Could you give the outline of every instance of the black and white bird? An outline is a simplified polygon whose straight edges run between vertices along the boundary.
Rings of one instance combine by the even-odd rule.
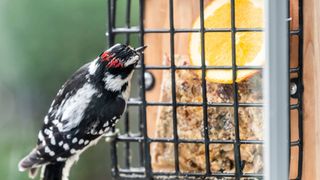
[[[38,141],[36,147],[24,158],[20,162],[18,166],[20,171],[29,170],[29,174],[31,178],[35,177],[39,168],[42,168],[41,174],[41,178],[45,180],[67,180],[69,175],[69,171],[73,163],[78,160],[80,154],[89,147],[96,144],[99,139],[105,134],[108,133],[117,122],[125,111],[130,89],[130,83],[134,69],[141,57],[141,55],[146,46],[135,49],[129,46],[121,44],[117,44],[104,52],[94,60],[86,64],[76,71],[65,83],[59,91],[54,99],[48,112],[44,119],[44,123],[38,135]]]

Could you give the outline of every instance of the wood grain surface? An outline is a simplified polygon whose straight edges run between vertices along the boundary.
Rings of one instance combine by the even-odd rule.
[[[320,20],[320,0],[305,0],[304,3],[304,72],[304,139],[304,147],[303,180],[320,180],[320,28],[319,24]]]

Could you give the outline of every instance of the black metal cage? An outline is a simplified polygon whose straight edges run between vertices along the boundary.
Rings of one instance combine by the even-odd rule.
[[[244,107],[262,107],[263,103],[243,103],[238,101],[238,83],[236,82],[237,70],[255,69],[259,70],[263,67],[253,67],[237,66],[236,63],[235,49],[236,33],[241,32],[263,32],[263,29],[236,28],[235,23],[235,0],[230,0],[231,4],[231,28],[217,29],[209,29],[204,27],[204,0],[199,0],[200,14],[200,29],[175,28],[174,23],[174,0],[165,0],[169,2],[169,28],[159,29],[149,29],[144,27],[145,0],[108,0],[108,30],[107,34],[109,47],[114,44],[120,42],[134,46],[144,45],[144,38],[146,34],[167,34],[170,38],[168,46],[170,50],[169,56],[171,60],[169,66],[149,66],[145,64],[143,58],[136,72],[138,82],[132,82],[139,84],[139,91],[135,95],[138,97],[131,98],[128,104],[129,112],[126,112],[124,119],[120,123],[123,129],[119,135],[112,143],[111,149],[112,157],[112,173],[115,179],[177,179],[200,178],[208,179],[212,178],[243,179],[263,179],[263,172],[259,173],[244,173],[243,168],[244,164],[241,158],[240,146],[246,144],[263,144],[262,140],[240,140],[238,112],[239,108]],[[302,169],[303,133],[302,88],[303,42],[303,23],[302,0],[288,0],[289,6],[294,1],[298,2],[298,9],[294,8],[289,8],[288,15],[289,58],[293,50],[298,52],[298,66],[289,65],[290,89],[290,99],[288,103],[290,110],[289,114],[297,113],[297,119],[291,119],[289,153],[290,151],[290,159],[297,159],[296,165],[289,170],[296,169],[297,174],[290,176],[291,179],[301,179]],[[226,66],[218,67],[205,65],[205,53],[204,49],[205,41],[205,33],[210,32],[230,32],[232,44],[232,66]],[[231,69],[233,76],[233,95],[234,101],[231,103],[208,103],[207,99],[206,74],[206,69]],[[191,69],[201,71],[202,81],[202,103],[184,103],[176,101],[175,72],[184,69]],[[176,33],[200,33],[201,41],[201,66],[177,66],[174,61],[175,51],[174,46]],[[177,108],[182,106],[198,106],[203,108],[204,140],[183,139],[179,138],[177,127]],[[234,132],[235,138],[231,140],[213,140],[209,138],[208,128],[208,108],[219,106],[233,108],[234,114]],[[171,71],[172,93],[172,102],[151,102],[146,100],[146,83],[144,79],[145,73],[150,70]],[[147,135],[147,107],[153,106],[172,106],[173,138],[152,138]],[[179,163],[179,143],[200,143],[205,145],[205,172],[184,172],[180,170]],[[211,144],[215,143],[224,144],[231,144],[234,148],[234,172],[212,172],[210,166],[209,149]],[[155,142],[164,143],[172,143],[174,146],[174,171],[170,172],[154,172],[151,165],[150,144]],[[298,27],[293,27],[290,20],[290,14],[293,11],[298,11]],[[136,133],[132,133],[133,124],[137,124]],[[294,138],[291,135],[292,130],[297,132],[298,136]],[[132,114],[138,117],[136,122],[132,122]],[[293,40],[298,46],[292,47]],[[117,21],[124,21],[120,26]],[[139,18],[133,21],[133,16]],[[147,44],[149,47],[153,44]],[[120,14],[122,19],[119,18]]]

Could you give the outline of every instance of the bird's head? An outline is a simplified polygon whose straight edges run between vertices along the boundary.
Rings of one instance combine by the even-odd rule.
[[[105,64],[107,68],[111,70],[114,69],[114,71],[119,70],[130,67],[134,68],[137,64],[143,51],[146,47],[147,46],[143,46],[135,49],[127,45],[121,44],[116,44],[107,50],[103,52],[100,56],[101,61]]]
[[[100,56],[90,64],[88,71],[92,78],[97,80],[102,79],[104,83],[105,89],[112,91],[123,91],[128,83],[131,79],[135,66],[137,65],[146,46],[141,47],[137,48],[133,48],[127,45],[121,44],[117,44],[100,54]]]

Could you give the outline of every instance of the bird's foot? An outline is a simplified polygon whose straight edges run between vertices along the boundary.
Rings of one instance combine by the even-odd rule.
[[[120,132],[118,128],[117,127],[114,131],[110,131],[103,136],[105,136],[105,140],[106,142],[110,142],[114,141],[116,137],[117,137]]]

